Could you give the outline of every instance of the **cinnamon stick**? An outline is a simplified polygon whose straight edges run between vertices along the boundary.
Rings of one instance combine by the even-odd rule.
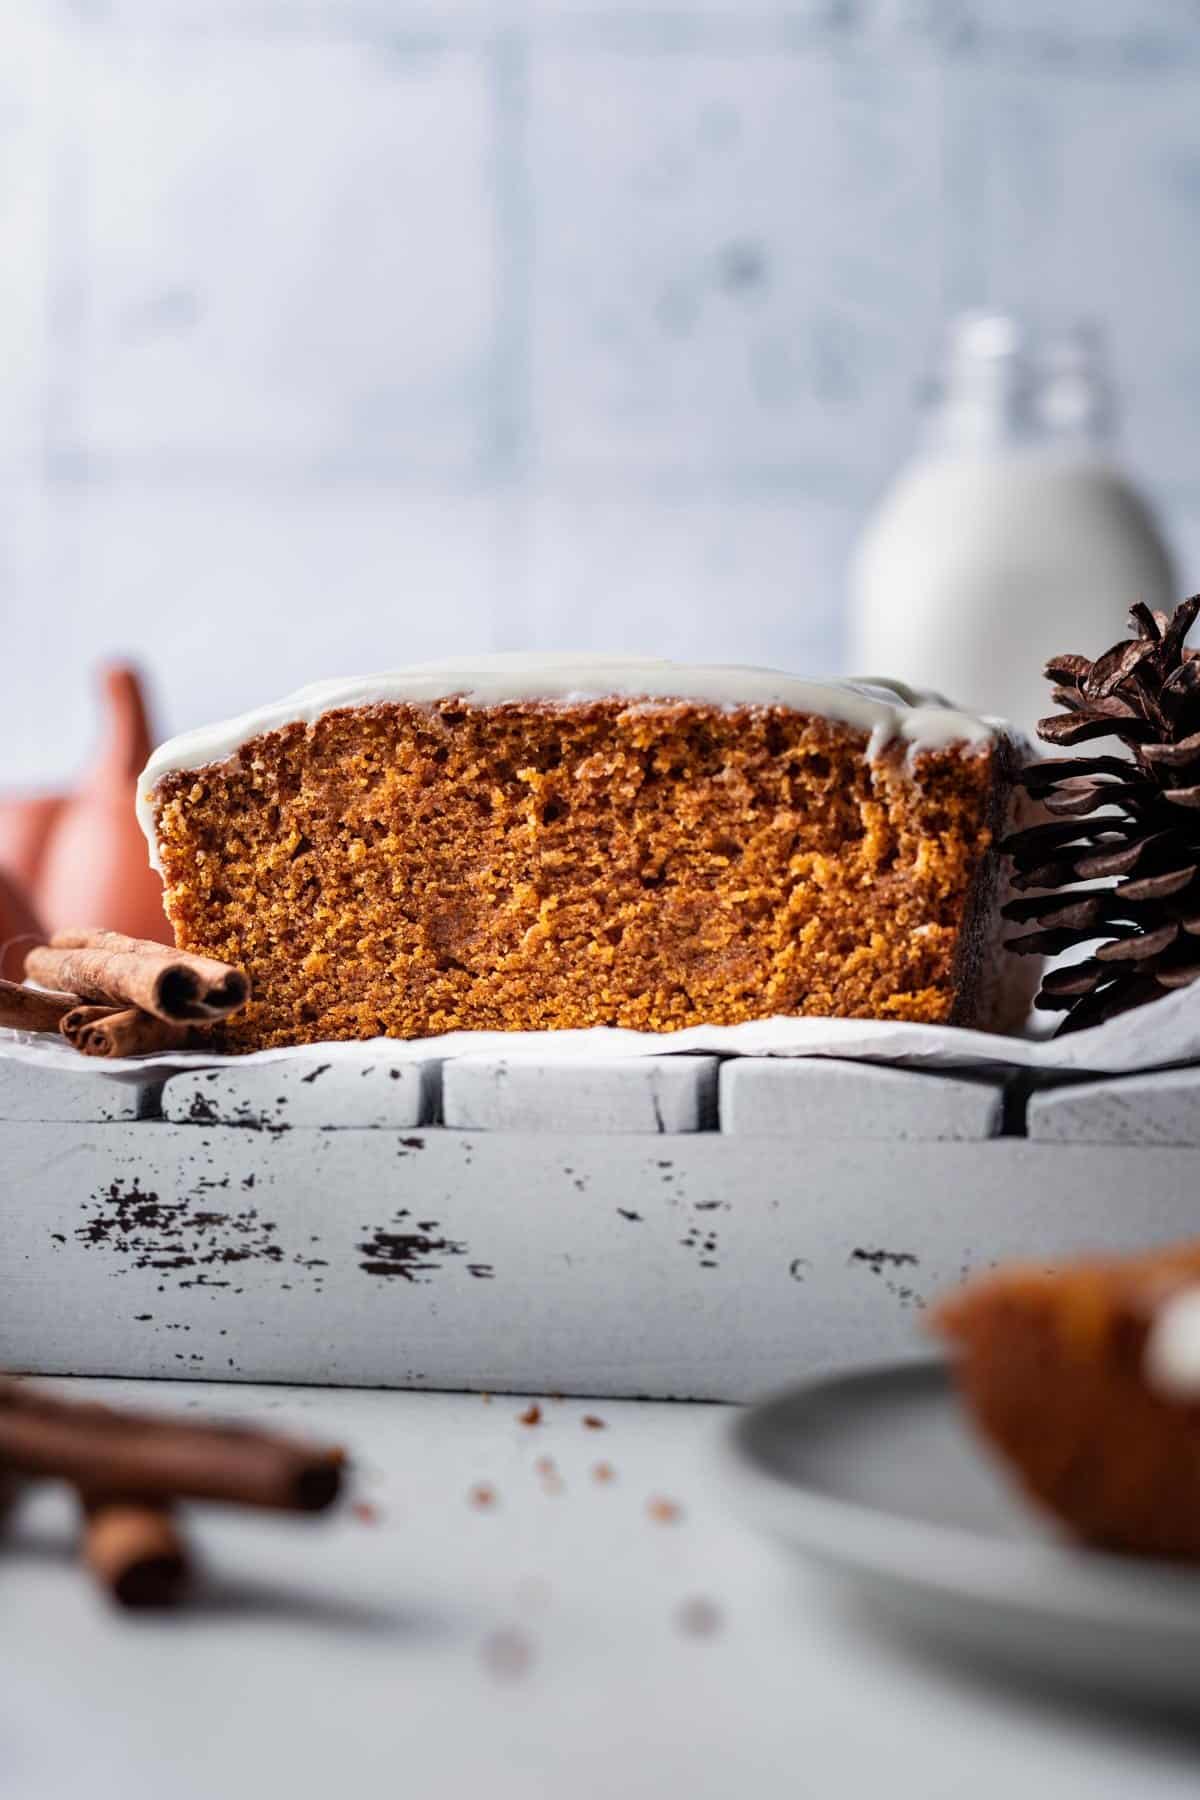
[[[75,994],[59,992],[48,992],[0,979],[0,1027],[28,1031],[52,1032],[59,1029],[61,1019],[79,1004]]]
[[[102,1020],[112,1017],[121,1009],[108,1005],[85,1004],[76,1005],[59,1020],[58,1031],[74,1048],[79,1048],[79,1039],[88,1028]]]
[[[332,1504],[340,1490],[344,1461],[342,1450],[230,1425],[204,1425],[178,1419],[131,1414],[90,1403],[64,1401],[12,1380],[0,1381],[0,1472],[65,1479],[93,1497],[113,1496],[129,1502],[162,1502],[175,1498],[207,1499],[277,1510],[318,1512]]]
[[[170,1023],[203,1023],[222,1019],[243,1005],[249,995],[249,984],[244,972],[216,960],[102,929],[78,929],[56,932],[50,946],[38,946],[26,955],[25,974],[44,985],[67,989],[92,1002],[123,1003]]]
[[[79,1013],[88,1012],[94,1016],[79,1023],[74,1035],[62,1030],[76,1049],[85,1056],[105,1058],[181,1049],[193,1041],[195,1027],[173,1024],[134,1008],[116,1011],[108,1007],[78,1008]]]
[[[84,1496],[81,1552],[84,1563],[108,1595],[120,1605],[130,1609],[159,1609],[173,1605],[182,1597],[191,1571],[184,1541],[165,1504],[109,1499],[99,1500]]]

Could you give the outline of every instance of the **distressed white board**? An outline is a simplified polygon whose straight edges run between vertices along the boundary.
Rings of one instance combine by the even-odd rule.
[[[1027,1109],[1027,1131],[1030,1138],[1045,1142],[1142,1145],[1200,1145],[1200,1069],[1186,1068],[1053,1088],[1031,1094]]]
[[[269,1131],[298,1126],[328,1129],[371,1128],[405,1129],[436,1118],[439,1064],[435,1061],[417,1062],[371,1052],[358,1059],[323,1060],[319,1054],[285,1061],[182,1071],[166,1081],[162,1096],[162,1116],[173,1122],[238,1126]]]
[[[446,1125],[457,1128],[509,1132],[688,1133],[710,1128],[716,1123],[717,1058],[702,1056],[608,1059],[570,1064],[523,1057],[468,1055],[445,1064],[442,1077],[442,1117]]]
[[[799,1159],[789,1143],[709,1132],[669,1136],[297,1129],[269,1132],[143,1122],[102,1126],[0,1124],[0,1244],[3,1258],[0,1365],[34,1371],[744,1400],[817,1365],[901,1353],[920,1343],[923,1304],[968,1274],[1001,1260],[1140,1247],[1194,1233],[1200,1220],[1200,1151],[1055,1145],[1004,1137],[981,1143],[811,1143]]]
[[[89,1069],[49,1073],[44,1069],[12,1059],[0,1059],[0,1120],[17,1121],[103,1122],[130,1121],[155,1114],[163,1078],[139,1081],[130,1078],[101,1080]]]
[[[798,1136],[808,1140],[866,1140],[977,1141],[998,1135],[1002,1123],[1004,1081],[985,1077],[958,1078],[827,1059],[760,1059],[728,1060],[720,1071],[720,1118],[722,1131],[747,1136]]]

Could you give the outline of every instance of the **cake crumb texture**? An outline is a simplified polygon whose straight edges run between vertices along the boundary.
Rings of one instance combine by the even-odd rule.
[[[906,764],[902,745],[869,762],[863,735],[839,724],[778,708],[597,701],[570,707],[534,702],[479,707],[448,699],[429,706],[386,704],[336,711],[253,739],[228,761],[166,776],[156,791],[158,840],[176,943],[246,969],[253,1000],[226,1029],[230,1049],[376,1036],[410,1038],[459,1029],[530,1030],[604,1025],[665,1032],[700,1023],[731,1024],[779,1013],[935,1021],[966,1016],[980,896],[988,887],[998,774],[996,746],[926,750]]]

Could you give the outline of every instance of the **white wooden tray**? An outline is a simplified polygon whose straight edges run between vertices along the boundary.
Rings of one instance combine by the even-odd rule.
[[[743,1400],[821,1365],[902,1354],[920,1342],[921,1309],[932,1295],[999,1259],[1140,1246],[1200,1233],[1200,1069],[1028,1091],[1028,1078],[957,1077],[825,1060],[671,1057],[564,1066],[473,1055],[444,1065],[391,1060],[373,1047],[358,1061],[190,1070],[156,1083],[119,1085],[0,1062],[0,1366],[31,1371]]]

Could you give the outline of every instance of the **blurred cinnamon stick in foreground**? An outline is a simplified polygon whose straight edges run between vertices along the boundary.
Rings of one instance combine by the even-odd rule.
[[[100,1585],[119,1604],[130,1609],[159,1609],[175,1605],[182,1597],[190,1578],[190,1563],[184,1541],[167,1507],[157,1503],[121,1501],[98,1501],[82,1500],[83,1523],[80,1547],[83,1561]]]
[[[244,972],[218,961],[102,929],[79,929],[56,932],[50,946],[39,946],[29,952],[25,960],[25,977],[41,985],[76,994],[81,1000],[132,1007],[170,1024],[200,1024],[221,1020],[240,1008],[249,996],[249,984]]]
[[[326,1510],[339,1495],[346,1462],[340,1449],[234,1425],[206,1425],[171,1417],[135,1414],[94,1404],[63,1400],[11,1378],[0,1378],[0,1506],[24,1484],[40,1478],[65,1480],[76,1488],[81,1507],[80,1554],[86,1567],[112,1599],[126,1608],[170,1607],[183,1597],[190,1577],[190,1558],[173,1510],[177,1499],[206,1499],[270,1509],[312,1513]]]
[[[0,1381],[0,1472],[66,1479],[95,1501],[109,1494],[124,1501],[164,1502],[183,1498],[221,1501],[275,1510],[318,1513],[332,1504],[340,1491],[345,1460],[342,1450],[237,1426],[199,1424],[168,1417],[132,1414],[95,1404],[64,1401],[10,1379]]]

